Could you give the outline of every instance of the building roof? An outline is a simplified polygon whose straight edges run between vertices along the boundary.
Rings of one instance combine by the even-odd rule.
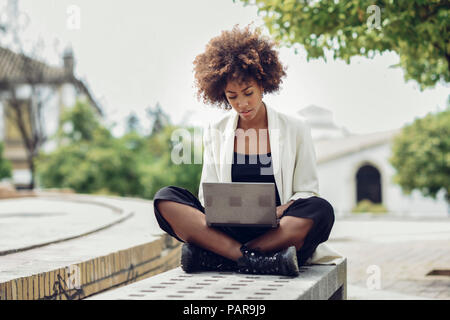
[[[19,53],[14,52],[8,48],[0,47],[0,90],[7,88],[11,85],[24,84],[45,84],[56,85],[66,83],[72,83],[78,91],[84,93],[88,98],[91,103],[102,116],[103,113],[99,105],[95,100],[84,82],[76,78],[73,74],[73,68],[69,68],[66,66],[51,66],[41,61],[29,57]]]
[[[333,116],[333,112],[325,108],[314,105],[310,105],[298,111],[297,110],[297,114],[305,118],[311,129],[312,137],[314,141],[324,139],[332,139],[346,136],[350,134],[346,128],[337,126],[334,121]]]
[[[333,114],[330,110],[314,105],[310,105],[304,108],[303,108],[297,112],[301,116],[305,117],[311,126],[328,126],[333,128],[337,128],[333,120]]]
[[[314,144],[316,152],[318,164],[327,162],[347,155],[390,142],[402,129],[395,129],[395,130],[366,134],[354,134],[346,137],[322,140],[315,141]]]

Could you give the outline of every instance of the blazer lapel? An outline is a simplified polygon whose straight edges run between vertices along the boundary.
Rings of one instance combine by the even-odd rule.
[[[284,205],[284,200],[282,172],[282,159],[284,143],[282,129],[279,124],[279,118],[276,112],[270,107],[266,105],[268,120],[268,124],[269,138],[271,151],[273,172],[280,198],[280,200]]]
[[[224,145],[220,152],[220,164],[221,182],[231,182],[231,167],[233,159],[234,145],[235,130],[236,130],[239,114],[237,112],[231,111],[235,113],[232,114],[229,120],[226,125],[225,132],[223,132],[224,138]]]

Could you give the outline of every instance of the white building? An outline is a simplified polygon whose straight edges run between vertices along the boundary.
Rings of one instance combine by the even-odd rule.
[[[306,119],[310,125],[317,156],[320,195],[329,201],[333,206],[337,216],[343,216],[349,214],[359,200],[368,199],[375,203],[382,203],[390,213],[400,216],[437,216],[444,217],[448,216],[448,208],[443,190],[439,195],[437,200],[423,197],[417,190],[410,195],[404,195],[400,187],[391,181],[396,170],[389,163],[392,139],[401,129],[367,134],[351,134],[344,128],[339,127],[333,122],[332,113],[328,110],[315,106],[308,106],[297,113]]]
[[[24,126],[30,130],[29,126],[44,126],[45,135],[49,138],[57,131],[60,115],[63,108],[74,106],[76,99],[86,99],[101,116],[102,111],[92,96],[85,83],[74,76],[74,58],[71,49],[66,50],[62,59],[62,66],[51,66],[43,62],[12,51],[6,48],[0,47],[0,139],[4,144],[4,157],[12,162],[13,170],[12,182],[18,188],[27,188],[31,180],[31,173],[27,160],[27,153],[19,130],[16,124],[7,113],[14,115],[16,110],[10,107],[12,101],[19,101],[20,108],[25,115],[23,119],[28,119]],[[29,117],[29,110],[35,110],[42,105],[42,112],[38,118]],[[48,142],[41,147],[47,151],[52,149],[52,145]]]

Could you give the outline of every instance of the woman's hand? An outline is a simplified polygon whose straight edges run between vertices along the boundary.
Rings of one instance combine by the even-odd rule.
[[[287,203],[283,205],[281,205],[276,207],[276,212],[277,218],[281,218],[281,217],[286,209],[295,201],[293,200],[292,200]]]

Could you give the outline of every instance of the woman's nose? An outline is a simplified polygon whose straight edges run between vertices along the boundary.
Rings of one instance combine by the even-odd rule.
[[[245,98],[241,98],[238,102],[238,106],[240,107],[244,107],[248,106],[248,103],[246,99]]]

